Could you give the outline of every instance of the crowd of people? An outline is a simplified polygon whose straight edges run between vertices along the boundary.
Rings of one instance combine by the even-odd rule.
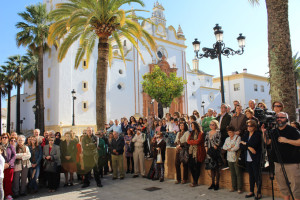
[[[272,109],[275,113],[274,120],[277,126],[272,127],[272,131],[277,131],[276,140],[267,137],[271,129],[262,121],[261,114],[268,109],[263,102],[257,103],[253,100],[249,100],[249,107],[244,110],[238,101],[234,101],[233,111],[228,104],[222,104],[220,114],[210,108],[202,118],[196,109],[191,116],[176,112],[172,115],[168,112],[163,119],[152,116],[137,119],[132,116],[128,119],[125,117],[120,120],[110,121],[104,130],[100,130],[94,133],[91,127],[87,128],[80,136],[71,131],[67,132],[62,136],[59,132],[46,131],[42,137],[38,128],[34,130],[32,136],[26,137],[14,132],[10,134],[4,132],[1,136],[0,153],[0,200],[17,198],[32,193],[38,192],[39,188],[45,184],[50,192],[55,192],[60,185],[60,174],[64,172],[65,180],[63,187],[70,187],[74,185],[74,173],[78,174],[76,179],[82,184],[82,188],[89,187],[92,176],[98,187],[102,187],[101,178],[109,173],[112,173],[112,179],[124,179],[126,174],[131,174],[132,178],[142,177],[164,182],[164,165],[166,157],[166,133],[172,133],[177,136],[174,141],[176,152],[175,160],[176,176],[175,184],[184,184],[188,182],[188,171],[192,173],[191,188],[198,185],[202,164],[210,173],[211,181],[210,190],[219,190],[220,170],[230,169],[232,187],[230,192],[243,193],[243,186],[242,173],[244,169],[248,170],[250,191],[245,197],[249,198],[254,196],[258,199],[262,198],[261,187],[262,182],[261,167],[267,158],[274,161],[277,182],[285,199],[289,199],[289,190],[285,183],[280,163],[284,163],[286,172],[291,183],[291,189],[296,200],[300,198],[300,153],[299,149],[300,143],[299,122],[292,122],[288,125],[288,115],[282,111],[284,104],[276,100],[272,105]],[[271,156],[267,156],[266,149],[277,144],[280,155],[271,148]],[[153,159],[150,170],[146,175],[145,159]],[[127,166],[123,166],[125,157]],[[181,174],[181,162],[183,169],[183,174]],[[256,194],[254,188],[256,183],[257,189]]]

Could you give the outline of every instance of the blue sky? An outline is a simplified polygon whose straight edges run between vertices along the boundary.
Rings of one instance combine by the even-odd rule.
[[[196,37],[201,43],[201,47],[211,47],[215,43],[215,39],[212,28],[218,23],[222,26],[224,33],[224,41],[227,46],[238,50],[238,45],[236,39],[239,33],[243,33],[246,37],[246,42],[245,53],[242,55],[237,55],[227,58],[223,56],[223,74],[228,75],[235,71],[241,72],[243,68],[247,68],[249,73],[265,76],[268,71],[268,53],[267,30],[267,12],[264,0],[261,0],[260,5],[254,6],[249,3],[248,0],[188,0],[184,1],[180,0],[160,0],[159,3],[161,3],[165,9],[165,14],[167,22],[167,26],[172,25],[176,30],[180,24],[186,37],[186,46],[187,62],[191,64],[194,55],[192,43]],[[0,23],[1,27],[0,36],[0,65],[4,63],[9,56],[17,54],[25,54],[25,49],[16,47],[15,37],[17,30],[14,25],[21,20],[17,13],[24,11],[26,6],[32,4],[43,1],[41,0],[11,0],[7,1],[1,1],[2,5],[0,8]],[[299,10],[300,4],[300,0],[289,0],[289,16],[291,39],[293,54],[300,51],[300,28],[299,24],[300,14]],[[217,59],[212,60],[204,57],[199,63],[200,69],[215,76],[219,76],[218,63]],[[144,0],[145,4],[145,9],[151,12],[142,14],[145,17],[150,17],[153,5],[156,0]],[[141,8],[133,4],[126,8],[136,7]],[[4,107],[7,105],[2,101]],[[13,95],[17,92],[13,91]]]

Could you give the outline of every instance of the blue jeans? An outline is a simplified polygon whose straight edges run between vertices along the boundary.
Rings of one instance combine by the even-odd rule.
[[[29,170],[29,188],[33,190],[37,190],[38,188],[37,180],[39,176],[40,172],[40,165],[38,165],[34,168],[31,167]]]

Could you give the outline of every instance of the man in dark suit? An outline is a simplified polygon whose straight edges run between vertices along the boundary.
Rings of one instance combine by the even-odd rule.
[[[220,126],[221,140],[220,146],[222,147],[225,142],[225,141],[228,136],[227,129],[226,129],[229,124],[230,124],[231,120],[231,115],[227,112],[227,108],[228,108],[227,104],[222,104],[221,107],[221,114],[215,119],[219,122]],[[224,164],[225,170],[227,167],[227,161],[226,156],[227,158],[227,152],[224,152],[221,156]]]
[[[221,144],[220,144],[222,147],[225,141],[228,136],[226,129],[227,127],[230,123],[231,119],[231,115],[227,113],[227,106],[226,104],[222,104],[221,107],[221,114],[215,119],[219,122],[220,126],[221,138]]]
[[[123,137],[119,136],[119,133],[115,131],[113,133],[113,137],[111,145],[112,153],[112,158],[113,176],[113,180],[118,178],[118,169],[120,174],[120,179],[124,179],[125,174],[124,176],[123,158],[124,148],[125,142]]]

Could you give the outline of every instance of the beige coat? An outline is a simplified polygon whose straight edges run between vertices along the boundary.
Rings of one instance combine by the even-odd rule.
[[[19,164],[16,163],[18,162],[15,162],[14,171],[17,172],[15,171],[20,171],[24,168],[26,167],[29,168],[31,167],[31,161],[30,163],[31,154],[29,149],[27,145],[26,148],[26,152],[24,153],[16,153],[16,161],[22,159],[21,160],[23,161]]]

